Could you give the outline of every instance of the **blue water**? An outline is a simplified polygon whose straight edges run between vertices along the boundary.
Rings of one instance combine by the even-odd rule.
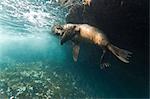
[[[50,61],[57,60],[61,62],[65,57],[65,53],[63,53],[63,47],[60,47],[56,38],[52,36],[51,31],[51,26],[54,24],[60,23],[64,23],[65,22],[64,17],[65,19],[66,10],[61,7],[57,5],[59,4],[53,4],[55,3],[51,1],[37,0],[33,1],[29,0],[20,1],[14,0],[5,0],[1,2],[0,17],[0,53],[0,59],[4,61],[4,60],[8,58],[22,61],[23,60],[31,60],[37,58],[38,60],[38,57],[42,59],[45,58],[49,58]]]
[[[134,57],[129,65],[122,63],[116,59],[112,56],[109,57],[112,66],[107,69],[101,70],[99,66],[99,59],[101,54],[101,50],[94,46],[90,45],[83,45],[80,54],[78,63],[74,63],[72,59],[72,50],[71,45],[72,44],[68,43],[63,46],[60,45],[59,39],[52,34],[51,27],[55,24],[61,24],[65,23],[65,17],[67,13],[67,9],[62,6],[58,4],[53,0],[1,0],[0,5],[0,70],[1,74],[0,87],[0,98],[21,97],[30,92],[25,91],[23,86],[21,86],[23,91],[19,94],[17,90],[21,87],[17,83],[22,84],[22,80],[19,79],[24,77],[16,78],[18,77],[17,73],[22,73],[27,74],[23,72],[31,73],[30,80],[25,78],[25,87],[27,83],[32,83],[31,80],[34,82],[34,77],[30,71],[30,70],[34,70],[35,74],[40,72],[44,73],[45,77],[52,77],[49,75],[54,75],[54,78],[50,80],[55,84],[59,83],[61,87],[55,92],[54,90],[54,95],[50,95],[54,98],[67,97],[76,97],[80,98],[91,97],[107,98],[140,97],[147,97],[147,78],[146,73],[140,72],[141,67],[137,67],[137,65],[144,65],[144,60],[141,58],[137,59]],[[37,95],[40,93],[45,93],[34,89],[30,97],[48,97],[49,95],[44,96]],[[7,89],[14,85],[20,87],[12,87],[12,91],[9,92]],[[39,79],[45,84],[50,85],[44,82],[46,78]],[[7,82],[7,86],[4,87],[3,83]],[[14,83],[13,79],[17,79],[17,81],[18,82]],[[134,67],[139,68],[134,72]],[[53,86],[48,88],[53,90]],[[67,82],[72,85],[67,85]],[[74,85],[75,83],[76,87],[72,86]],[[48,89],[42,89],[47,91]],[[139,57],[143,56],[137,55]],[[137,63],[133,62],[136,61]],[[68,75],[70,76],[63,76]]]

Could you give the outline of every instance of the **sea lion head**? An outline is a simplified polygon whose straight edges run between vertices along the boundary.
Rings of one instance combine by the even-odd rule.
[[[77,34],[75,30],[76,26],[68,25],[67,24],[67,29],[65,26],[59,25],[54,25],[52,28],[52,32],[56,35],[61,37],[61,45],[62,45],[73,38],[76,34]]]
[[[52,28],[52,32],[58,36],[62,36],[64,32],[63,26],[59,25],[54,25]]]
[[[73,37],[74,39],[74,36],[78,33],[75,31],[75,27],[77,26],[74,26],[66,29],[64,29],[64,32],[61,37],[61,45],[62,45],[66,42],[72,39]]]

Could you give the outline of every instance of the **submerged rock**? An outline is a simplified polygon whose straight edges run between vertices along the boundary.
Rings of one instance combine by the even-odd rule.
[[[91,11],[91,7],[87,6],[86,6],[81,3],[79,4],[80,3],[76,4],[75,4],[72,6],[70,8],[67,15],[66,14],[66,19],[67,23],[73,23],[77,24],[86,23],[91,25],[95,25],[96,24],[95,19],[95,17],[92,10]]]
[[[27,98],[31,99],[32,98],[43,98],[43,99],[47,98],[51,98],[70,97],[79,97],[77,96],[84,97],[88,97],[88,95],[85,90],[83,93],[83,89],[79,87],[78,88],[78,84],[74,78],[74,76],[70,73],[67,70],[65,73],[62,69],[60,73],[60,67],[59,70],[58,68],[59,72],[55,69],[46,70],[42,68],[38,62],[37,63],[23,64],[25,63],[21,64],[19,63],[18,65],[14,64],[10,64],[14,68],[10,68],[10,66],[6,71],[5,69],[0,72],[0,87],[1,87],[0,91],[0,95],[6,96],[8,98],[13,97],[17,99]],[[23,79],[20,79],[21,78]]]
[[[83,6],[82,3],[78,4],[76,4],[70,8],[68,14],[66,18],[67,23],[85,23],[96,26],[98,28],[99,28],[104,31],[111,40],[116,43],[120,43],[120,45],[125,44],[126,44],[131,47],[134,45],[138,48],[143,48],[148,47],[148,43],[149,42],[145,42],[145,46],[143,43],[145,40],[148,41],[148,0],[143,1],[139,0],[94,0],[90,0],[91,3],[90,6]],[[140,41],[138,40],[142,38],[142,40]],[[125,42],[128,40],[130,42]],[[120,41],[121,39],[121,42],[117,42]],[[141,33],[144,32],[144,34]]]
[[[65,7],[68,8],[74,5],[75,4],[79,3],[81,1],[79,0],[56,0],[56,2]]]

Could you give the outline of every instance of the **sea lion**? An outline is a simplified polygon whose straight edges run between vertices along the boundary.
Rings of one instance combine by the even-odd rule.
[[[80,48],[79,44],[81,43],[79,42],[86,41],[91,42],[91,43],[96,45],[102,48],[103,52],[102,56],[101,57],[100,63],[106,66],[108,65],[104,64],[103,63],[103,59],[106,52],[107,51],[113,52],[111,53],[113,54],[119,59],[123,62],[125,63],[129,63],[129,58],[132,53],[128,51],[117,47],[112,44],[104,34],[103,32],[93,26],[86,24],[66,24],[64,25],[57,25],[53,27],[53,29],[54,33],[60,36],[61,36],[61,45],[62,45],[66,42],[70,40],[73,42],[73,57],[74,61],[77,61]]]
[[[83,5],[87,5],[90,6],[92,1],[93,0],[82,0],[83,4]]]

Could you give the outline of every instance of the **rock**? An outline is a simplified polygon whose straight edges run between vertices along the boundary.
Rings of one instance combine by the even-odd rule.
[[[65,71],[53,70],[49,70],[38,69],[40,65],[37,63],[36,63],[28,65],[29,64],[20,64],[19,67],[15,68],[8,68],[8,70],[7,71],[3,71],[3,73],[1,73],[0,80],[0,95],[6,96],[7,98],[13,96],[17,99],[25,99],[23,98],[29,99],[34,98],[32,99],[42,98],[40,99],[53,98],[60,98],[60,93],[62,97],[63,96],[67,97],[68,96],[73,97],[74,95],[69,93],[74,93],[76,90],[78,93],[77,95],[85,96],[80,91],[78,87],[76,88],[74,81],[74,78],[72,74]],[[23,80],[21,79],[19,78],[23,78]],[[30,75],[30,76],[28,75],[29,73]],[[13,72],[13,76],[12,74]],[[30,77],[27,77],[28,76]],[[65,82],[67,83],[64,83]]]
[[[30,75],[31,74],[26,71],[24,71],[20,73],[22,76],[29,77]]]
[[[90,6],[85,6],[85,12],[83,15],[83,11],[84,9],[82,4],[77,4],[71,7],[66,18],[67,23],[86,23],[92,25],[93,25],[104,31],[111,40],[115,43],[119,45],[126,45],[134,48],[144,48],[147,46],[148,48],[148,0],[143,1],[139,0],[95,0],[91,0],[91,2]],[[145,38],[147,42],[143,46],[143,42],[140,41],[145,41]],[[121,42],[118,42],[118,40],[121,40]],[[130,42],[126,42],[127,39]],[[138,40],[141,39],[143,40]],[[143,33],[144,31],[144,35]]]
[[[58,86],[56,86],[55,89],[59,90],[61,88]]]
[[[33,82],[38,83],[42,83],[42,81],[40,80],[36,80]]]
[[[33,87],[31,86],[28,87],[30,88],[28,89],[33,90]]]
[[[95,18],[93,13],[90,7],[86,6],[85,7],[82,3],[80,4],[76,4],[72,6],[69,10],[69,11],[66,17],[66,22],[69,23],[75,23],[79,24],[82,23],[86,23],[91,25],[95,25]]]
[[[76,4],[74,5],[70,8],[68,13],[66,17],[67,24],[68,23],[82,23],[83,21],[83,6],[80,4]]]
[[[13,96],[11,96],[10,99],[15,99],[15,97]]]
[[[80,2],[80,0],[56,0],[56,2],[63,6],[67,7],[67,8],[75,4]]]
[[[16,96],[18,96],[24,93],[26,89],[26,87],[19,87],[19,89],[17,89],[17,93]]]

